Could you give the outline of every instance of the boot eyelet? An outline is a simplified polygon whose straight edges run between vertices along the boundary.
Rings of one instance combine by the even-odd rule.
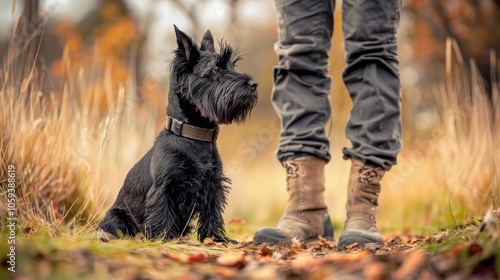
[[[301,211],[299,211],[298,214],[299,216],[303,216],[305,214]]]
[[[372,211],[375,211],[376,210],[375,207],[372,207]]]
[[[305,187],[303,184],[300,188],[300,189],[303,193],[305,191]]]
[[[306,202],[305,200],[301,200],[301,202],[299,202],[303,205],[307,203]]]

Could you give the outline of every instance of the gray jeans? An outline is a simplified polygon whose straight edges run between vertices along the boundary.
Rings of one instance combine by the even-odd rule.
[[[396,32],[399,22],[401,0],[344,0],[342,6],[342,16],[346,66],[342,74],[344,82],[353,102],[353,106],[346,127],[346,135],[353,145],[343,149],[344,158],[356,157],[368,164],[381,166],[387,169],[394,165],[402,144],[401,137],[402,130],[400,116],[401,104]],[[274,85],[272,97],[272,103],[282,122],[279,146],[277,153],[280,162],[306,155],[312,155],[330,161],[329,142],[325,132],[325,126],[331,115],[329,96],[331,85],[331,78],[327,75],[329,54],[333,29],[333,18],[334,2],[329,0],[275,0],[278,13],[279,40],[275,45],[275,50],[278,55],[279,63],[274,69]]]

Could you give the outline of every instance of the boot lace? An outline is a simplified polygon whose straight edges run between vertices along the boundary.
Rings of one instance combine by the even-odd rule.
[[[358,181],[362,183],[368,184],[372,184],[373,178],[375,178],[379,175],[378,174],[374,168],[367,167],[363,167],[359,170],[359,174]]]
[[[287,182],[289,178],[297,178],[298,176],[297,172],[298,170],[298,166],[295,162],[291,161],[287,161],[283,162],[283,165],[286,170],[287,178]]]

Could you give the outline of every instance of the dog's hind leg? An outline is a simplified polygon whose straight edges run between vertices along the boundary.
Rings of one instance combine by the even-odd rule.
[[[133,236],[140,232],[141,224],[143,223],[144,211],[144,203],[146,195],[152,184],[152,180],[149,172],[150,162],[152,153],[151,149],[129,172],[115,202],[111,208],[106,214],[103,220],[99,223],[97,234],[100,239],[105,241],[126,235]]]

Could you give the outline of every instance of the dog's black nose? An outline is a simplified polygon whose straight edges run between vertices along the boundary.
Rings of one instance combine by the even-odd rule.
[[[258,83],[254,80],[250,80],[249,79],[248,84],[253,90],[256,90],[258,86]]]

